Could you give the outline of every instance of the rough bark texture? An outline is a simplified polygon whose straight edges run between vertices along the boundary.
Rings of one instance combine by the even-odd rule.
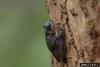
[[[97,62],[100,63],[100,0],[45,0],[44,2],[46,7],[47,7],[48,12],[49,16],[49,19],[51,19],[56,23],[58,23],[65,24],[66,30],[65,28],[66,34],[66,43],[67,51],[66,49],[67,53],[66,51],[67,62],[64,66],[65,67],[80,67],[80,63],[93,63]],[[63,66],[64,65],[60,66],[59,66],[59,62],[56,61],[54,57],[52,57],[52,67],[63,67]]]

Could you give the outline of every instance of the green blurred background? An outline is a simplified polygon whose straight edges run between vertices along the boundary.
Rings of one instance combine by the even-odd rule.
[[[50,67],[50,53],[46,46],[45,39],[44,35],[43,24],[47,21],[48,17],[47,11],[43,4],[43,0],[0,0],[0,67]]]

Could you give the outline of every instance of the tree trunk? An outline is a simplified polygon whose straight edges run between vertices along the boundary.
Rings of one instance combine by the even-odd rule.
[[[66,40],[66,54],[67,60],[66,58],[67,63],[61,66],[60,67],[80,67],[80,63],[100,63],[100,0],[45,0],[44,2],[46,7],[48,11],[49,17],[49,19],[51,19],[55,22],[53,23],[58,23],[65,24]],[[52,57],[52,67],[59,67],[59,64],[59,62],[54,59],[56,58]]]

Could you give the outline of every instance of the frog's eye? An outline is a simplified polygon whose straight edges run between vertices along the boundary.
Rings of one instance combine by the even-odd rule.
[[[53,36],[56,34],[53,32],[50,34]]]

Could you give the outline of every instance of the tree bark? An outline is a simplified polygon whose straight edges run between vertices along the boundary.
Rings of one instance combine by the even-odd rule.
[[[66,40],[66,54],[67,60],[66,58],[67,63],[63,66],[66,67],[80,67],[80,63],[100,63],[100,0],[45,0],[44,2],[46,7],[48,11],[49,17],[49,19],[51,19],[55,22],[53,23],[58,23],[65,24]],[[52,67],[58,67],[59,63],[52,55]],[[62,66],[64,65],[60,66],[60,67],[64,67]]]

